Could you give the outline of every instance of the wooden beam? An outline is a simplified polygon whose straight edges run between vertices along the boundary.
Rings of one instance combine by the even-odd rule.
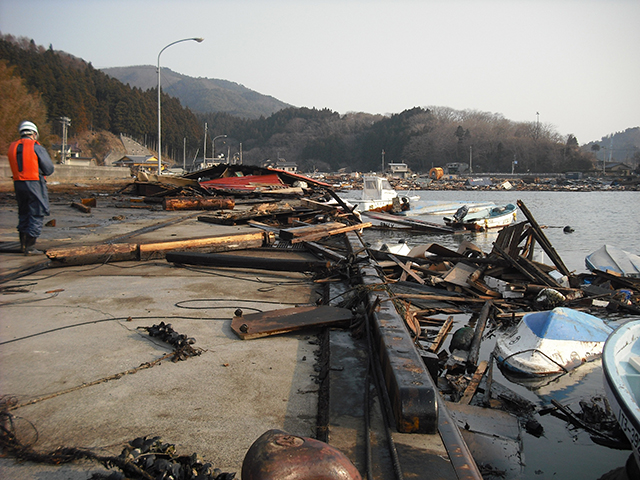
[[[442,343],[451,329],[453,325],[453,316],[449,316],[440,329],[436,337],[430,346],[428,350],[434,353],[438,351]]]
[[[491,309],[493,306],[492,300],[488,300],[484,305],[477,321],[476,326],[469,351],[469,354],[467,362],[467,370],[471,369],[471,370],[475,369],[477,365],[480,347],[482,338]]]
[[[365,223],[333,229],[323,233],[314,234],[301,237],[293,238],[290,243],[298,243],[306,241],[312,241],[319,240],[326,237],[349,232],[356,230],[359,230],[363,228],[371,227],[373,225],[369,222]]]
[[[482,361],[478,366],[469,384],[465,390],[459,402],[460,404],[469,405],[475,393],[488,366],[488,361]]]
[[[212,198],[172,197],[172,198],[163,198],[163,209],[168,211],[183,210],[212,210],[233,209],[235,205],[234,199],[230,198]]]
[[[72,202],[70,206],[84,213],[91,213],[91,207],[83,204],[83,203]]]
[[[49,249],[46,252],[47,257],[52,261],[52,266],[73,266],[106,263],[110,262],[138,260],[138,244],[101,244],[90,246],[78,246]]]
[[[284,240],[293,240],[294,238],[306,236],[323,232],[323,233],[334,229],[344,227],[345,224],[338,222],[326,222],[328,223],[316,224],[310,224],[282,229],[280,230],[279,237]]]
[[[141,244],[139,248],[141,260],[146,260],[160,258],[164,258],[167,252],[176,250],[185,251],[198,251],[217,252],[262,247],[268,240],[270,234],[262,231],[255,231],[255,232],[190,239],[186,240]]]
[[[414,278],[417,282],[421,284],[425,284],[425,280],[412,271],[410,267],[410,262],[407,262],[407,265],[402,263],[392,254],[388,254],[389,258],[393,261],[407,274]],[[401,278],[401,282],[405,280]]]
[[[540,245],[550,258],[559,271],[565,275],[570,276],[570,272],[561,259],[531,213],[521,200],[517,200],[517,204],[521,211],[522,211],[533,228],[536,239]]]

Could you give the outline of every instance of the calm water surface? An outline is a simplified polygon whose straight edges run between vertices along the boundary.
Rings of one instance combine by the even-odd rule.
[[[500,205],[522,200],[541,226],[546,226],[545,234],[568,268],[576,273],[586,272],[584,257],[606,244],[613,245],[630,252],[640,254],[640,192],[547,192],[531,191],[519,192],[497,191],[417,191],[423,201],[463,202],[493,202]],[[545,433],[540,439],[523,432],[524,459],[526,464],[521,478],[534,480],[553,479],[577,479],[596,480],[606,473],[624,465],[631,452],[614,450],[595,444],[585,431],[570,429],[565,422],[550,415],[537,418],[544,427]],[[511,382],[494,369],[494,379],[542,407],[550,406],[552,398],[572,408],[575,413],[581,411],[578,401],[598,395],[604,396],[602,369],[599,361],[584,365],[548,385],[538,386],[525,386]],[[490,251],[498,233],[483,233],[459,235],[407,235],[403,233],[365,230],[365,239],[373,245],[382,242],[390,244],[403,240],[411,246],[435,242],[455,250],[463,240],[471,241],[486,252]],[[484,340],[480,358],[488,359],[493,347],[493,340]],[[635,316],[613,317],[604,318],[613,328]],[[459,315],[456,319],[456,328],[465,324],[469,316]],[[422,216],[425,220],[442,223],[442,217]],[[563,226],[571,226],[575,231],[569,235],[563,232]],[[352,192],[344,198],[356,198],[359,192]],[[519,210],[517,221],[527,220]]]

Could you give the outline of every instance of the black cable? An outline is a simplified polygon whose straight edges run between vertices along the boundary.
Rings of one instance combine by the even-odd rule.
[[[35,337],[68,329],[87,325],[113,321],[129,321],[136,320],[159,319],[166,319],[170,320],[174,319],[195,320],[220,321],[228,321],[230,318],[200,317],[174,316],[131,316],[127,317],[118,317],[87,321],[75,324],[63,326],[13,339],[0,342],[0,346],[11,343],[24,340]]]

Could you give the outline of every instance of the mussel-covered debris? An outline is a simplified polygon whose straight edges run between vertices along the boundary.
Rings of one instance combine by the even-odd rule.
[[[121,471],[115,471],[110,474],[96,473],[92,475],[91,479],[114,480],[141,479],[152,480],[159,478],[177,480],[232,480],[236,473],[227,473],[206,462],[198,454],[186,455],[177,455],[175,445],[163,442],[160,437],[140,437],[130,441],[119,456],[100,455],[89,449],[70,447],[59,447],[50,452],[38,452],[32,447],[39,436],[34,425],[29,423],[29,428],[33,430],[32,441],[26,443],[24,432],[17,433],[20,419],[8,412],[16,400],[4,396],[0,400],[0,445],[5,455],[10,455],[18,460],[54,465],[60,465],[82,460],[88,460],[100,463],[107,468],[117,468]]]
[[[188,480],[231,480],[235,478],[235,473],[228,473],[216,468],[210,463],[203,460],[198,454],[186,455],[178,455],[174,444],[165,443],[158,435],[150,438],[146,436],[136,438],[128,444],[117,458],[117,463],[107,460],[103,462],[107,467],[120,466],[120,464],[136,466],[141,473],[137,476],[125,471],[127,477],[116,471],[110,475],[94,474],[91,478],[95,480],[101,479],[106,480],[145,479]]]
[[[151,337],[156,337],[174,347],[174,356],[172,357],[172,361],[186,360],[188,357],[199,356],[203,350],[192,346],[196,341],[193,337],[188,337],[184,334],[180,334],[173,329],[171,324],[166,324],[163,322],[159,322],[161,323],[150,327],[137,327],[140,329],[147,331]]]

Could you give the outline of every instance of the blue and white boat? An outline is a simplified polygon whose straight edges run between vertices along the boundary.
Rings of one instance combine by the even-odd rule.
[[[474,213],[469,213],[465,206],[460,209],[453,217],[444,217],[445,224],[453,228],[464,229],[474,231],[486,231],[492,229],[501,228],[509,225],[516,220],[516,213],[517,207],[513,204],[508,204],[501,207],[496,206],[478,210]]]
[[[558,307],[552,310],[526,314],[514,328],[497,338],[494,354],[499,366],[517,374],[535,376],[564,373],[584,363],[600,358],[604,344],[612,330],[603,320],[589,314],[563,307]]]
[[[626,323],[616,329],[605,343],[602,360],[604,377],[604,387],[612,410],[621,428],[631,443],[636,462],[640,467],[640,319]]]

